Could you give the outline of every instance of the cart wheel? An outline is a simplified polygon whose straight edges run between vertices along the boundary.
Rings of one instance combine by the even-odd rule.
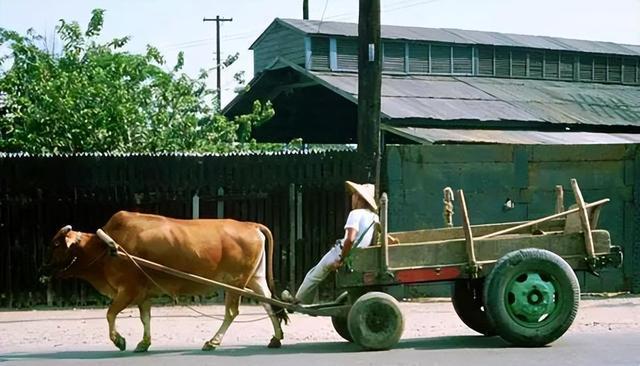
[[[333,326],[336,331],[341,337],[349,342],[353,342],[353,338],[350,333],[348,327],[348,322],[347,317],[341,316],[332,316],[331,318]]]
[[[549,251],[540,249],[524,249],[511,252],[499,259],[494,268],[487,278],[484,293],[486,312],[491,323],[495,325],[498,334],[507,341],[515,345],[529,347],[543,346],[552,342],[564,334],[575,319],[579,303],[580,291],[577,279],[571,267],[559,256]]]
[[[404,327],[404,319],[397,302],[393,297],[385,293],[377,292],[371,292],[362,296],[354,303],[349,312],[348,317],[348,325],[349,331],[355,343],[368,350],[382,350],[391,348],[398,342],[402,334]]]
[[[494,326],[490,323],[484,308],[483,294],[484,278],[483,279],[455,280],[453,287],[452,304],[457,314],[465,325],[477,332],[487,336],[493,336],[497,334]]]

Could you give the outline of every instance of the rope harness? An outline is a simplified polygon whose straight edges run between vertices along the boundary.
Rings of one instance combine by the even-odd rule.
[[[177,297],[173,294],[168,291],[152,278],[131,256],[123,247],[118,244],[114,242],[113,244],[116,246],[116,251],[121,251],[147,278],[151,282],[166,295],[170,296],[173,300],[176,305],[183,306],[204,317],[211,318],[217,320],[224,321],[225,317],[224,316],[207,314],[200,311],[187,304],[180,304]],[[257,318],[246,320],[234,320],[234,322],[243,323],[248,323],[255,322],[267,319],[271,316],[269,315]],[[250,315],[249,313],[244,315]]]

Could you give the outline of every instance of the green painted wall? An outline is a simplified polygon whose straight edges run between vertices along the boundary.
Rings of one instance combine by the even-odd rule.
[[[272,28],[263,38],[260,42],[255,45],[253,49],[254,55],[254,75],[256,75],[272,63],[276,57],[284,58],[296,64],[304,65],[305,58],[304,35],[294,31],[280,24],[276,23]]]
[[[389,212],[390,230],[395,231],[442,227],[442,189],[447,186],[464,190],[472,224],[515,221],[538,218],[555,212],[555,185],[563,185],[565,192],[565,208],[574,203],[569,181],[576,177],[587,202],[609,197],[612,201],[603,207],[599,227],[610,231],[613,243],[622,246],[625,254],[623,269],[604,269],[599,278],[582,272],[579,277],[583,292],[619,291],[630,290],[640,293],[640,229],[636,223],[640,205],[640,195],[634,187],[640,184],[640,151],[636,145],[577,145],[573,146],[511,145],[412,145],[408,146],[388,146],[386,153],[386,182],[390,200]],[[515,202],[515,209],[503,211],[503,203],[509,198]],[[456,202],[454,220],[455,225],[461,225]]]

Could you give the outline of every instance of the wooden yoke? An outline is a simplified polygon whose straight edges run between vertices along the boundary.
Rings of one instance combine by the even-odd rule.
[[[472,278],[477,278],[479,270],[479,267],[476,260],[475,252],[473,235],[467,209],[463,190],[459,189],[457,192],[458,200],[460,204],[460,209],[462,214],[463,226],[463,231],[465,236],[466,246],[466,253],[467,251],[469,270]]]

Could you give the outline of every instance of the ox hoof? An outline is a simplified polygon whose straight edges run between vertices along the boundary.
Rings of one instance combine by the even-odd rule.
[[[137,353],[146,352],[150,346],[150,342],[144,341],[140,341],[142,342],[139,342],[134,351],[135,352]]]
[[[126,339],[118,334],[117,334],[114,341],[113,342],[116,347],[121,351],[124,351],[126,348]]]
[[[206,341],[208,342],[205,342],[202,348],[202,351],[212,351],[216,349],[216,347],[220,344],[217,344],[211,341]]]
[[[268,348],[280,348],[281,346],[281,340],[273,336],[268,345]]]

